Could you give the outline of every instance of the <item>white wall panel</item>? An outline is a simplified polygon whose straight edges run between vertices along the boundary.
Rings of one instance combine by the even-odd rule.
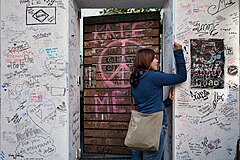
[[[80,147],[80,95],[79,76],[80,70],[79,72],[80,66],[80,19],[78,16],[79,11],[77,6],[75,2],[71,1],[69,1],[69,88],[69,124],[70,122],[69,129],[69,159],[75,159],[76,148],[77,149],[81,148]]]
[[[11,0],[7,1],[1,1],[1,100],[1,138],[0,159],[21,159],[64,160],[69,159],[69,155],[73,158],[73,153],[69,154],[70,151],[74,145],[72,143],[69,148],[70,142],[69,137],[79,135],[77,125],[73,123],[79,113],[73,118],[77,105],[77,91],[76,84],[78,61],[71,60],[72,65],[70,66],[69,55],[74,53],[74,57],[79,57],[77,52],[79,41],[77,37],[79,34],[79,25],[77,22],[76,15],[72,15],[74,18],[74,24],[70,25],[69,7],[73,12],[73,6],[69,6],[74,2],[62,1],[48,1],[44,0],[30,1],[18,1]],[[76,30],[76,42],[69,32],[69,26]],[[75,68],[71,67],[75,64]],[[71,143],[75,140],[71,139]],[[70,134],[69,129],[72,129]]]
[[[195,160],[233,160],[236,156],[236,147],[239,136],[239,0],[232,0],[177,0],[174,6],[175,18],[174,16],[175,29],[174,27],[176,41],[180,42],[186,47],[185,54],[188,72],[188,80],[176,88],[175,97],[174,128],[175,132],[174,137],[174,158],[178,160],[188,159]]]

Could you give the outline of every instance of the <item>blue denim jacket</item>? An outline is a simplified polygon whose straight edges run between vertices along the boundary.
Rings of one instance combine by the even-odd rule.
[[[176,69],[177,69],[176,73],[165,73],[160,71],[154,70],[150,70],[146,72],[139,78],[138,85],[135,87],[131,86],[131,93],[135,100],[139,112],[144,113],[153,113],[161,111],[162,109],[163,86],[175,85],[180,83],[186,81],[187,77],[187,73],[186,69],[185,60],[183,54],[183,50],[176,50],[178,51],[174,51],[174,53],[176,64]],[[170,105],[171,105],[171,101],[168,97],[164,102],[165,108]],[[167,124],[167,119],[166,112],[164,112],[164,117],[163,124]]]

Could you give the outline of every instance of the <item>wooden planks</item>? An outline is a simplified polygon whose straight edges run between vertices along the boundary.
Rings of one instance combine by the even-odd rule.
[[[95,128],[104,129],[127,129],[128,127],[128,122],[96,122],[88,121],[90,122],[85,121],[84,123],[84,127],[88,129],[97,129]]]
[[[99,137],[114,138],[119,138],[124,139],[127,132],[127,130],[93,130],[85,129],[84,131],[84,135],[87,137]]]
[[[133,63],[134,57],[135,59],[135,54],[131,54],[133,55],[126,55],[123,57],[122,55],[106,56],[108,55],[104,56],[102,56],[98,57],[100,56],[90,57],[85,57],[84,60],[85,64],[100,64],[98,65],[106,64],[110,64],[108,65],[115,63],[113,64],[117,63],[121,63],[119,64],[126,63]]]
[[[113,80],[108,77],[108,78],[105,77],[107,76],[104,76],[106,79],[105,81],[100,81],[92,80],[84,81],[84,87],[87,88],[126,88],[130,86],[129,80]]]
[[[102,24],[86,25],[84,29],[84,33],[90,33],[94,34],[94,32],[99,31],[105,30],[114,31],[130,30],[134,28],[135,30],[144,29],[152,29],[159,28],[161,27],[158,20],[151,20],[153,21],[149,21],[135,22],[136,23],[130,22],[126,22],[120,23],[118,22],[116,23]]]
[[[144,39],[139,37],[137,38],[126,39],[122,40],[123,39],[113,41],[111,40],[100,40],[86,41],[84,42],[84,46],[86,49],[89,48],[102,48],[100,47],[104,46],[106,47],[105,49],[106,51],[106,48],[111,47],[131,46],[144,45],[156,45],[160,43],[158,38],[152,37],[154,38],[149,37]]]
[[[130,104],[131,102],[130,103],[130,98],[128,97],[120,97],[116,96],[112,97],[109,97],[107,93],[105,96],[101,97],[102,96],[96,97],[98,96],[92,97],[85,97],[84,100],[84,104],[94,104],[96,105],[105,103],[105,105],[116,104],[116,101],[118,105],[121,104],[119,105],[124,104]]]
[[[141,37],[141,35],[143,35],[149,37],[153,37],[159,35],[159,29],[135,29],[134,31],[130,30],[124,31],[115,31],[99,32],[88,33],[84,34],[84,40],[88,41],[92,40],[96,40],[109,39],[109,38],[114,39],[121,39],[122,37],[127,38],[137,37]]]
[[[130,76],[136,52],[141,48],[152,48],[158,55],[160,52],[160,40],[159,36],[161,32],[161,28],[159,21],[159,12],[153,13],[134,14],[124,15],[103,16],[95,17],[90,17],[84,18],[84,99],[83,114],[84,136],[84,152],[108,154],[130,154],[130,150],[123,143],[125,138],[130,117],[130,113],[133,108],[130,91]]]
[[[97,112],[97,114],[102,113],[122,113],[120,112],[125,113],[130,113],[133,107],[131,107],[128,105],[117,105],[113,106],[101,105],[84,105],[84,110],[85,114],[89,113],[90,112]]]
[[[86,137],[84,140],[84,144],[87,144],[85,145],[89,144],[92,145],[90,144],[99,145],[107,145],[120,146],[124,146],[124,144],[122,140],[123,139],[119,139],[115,138],[117,139],[107,138],[99,138],[93,137],[95,138],[90,138]]]
[[[83,22],[85,26],[95,24],[100,24],[117,23],[131,22],[140,21],[158,20],[160,20],[160,12],[150,12],[146,13],[139,13],[131,14],[119,15],[115,15],[99,16],[89,17],[83,20]]]
[[[88,145],[84,145],[84,151],[87,152],[95,153],[112,154],[130,154],[131,152],[131,150],[126,147],[117,147],[109,146],[103,145],[105,146]]]
[[[122,55],[122,53],[123,49],[126,55],[130,54],[134,54],[141,48],[149,48],[153,49],[156,53],[159,53],[159,44],[157,44],[157,46],[151,46],[153,45],[145,46],[142,44],[138,46],[133,46],[117,47],[109,47],[107,48],[109,49],[105,50],[104,55]],[[102,51],[106,48],[88,48],[90,49],[85,48],[84,52],[85,56],[97,56],[101,55]]]
[[[99,96],[116,96],[115,94],[111,94],[113,93],[117,90],[110,88],[106,89],[108,88],[97,88],[95,89],[85,89],[84,95],[85,97],[90,96],[94,96],[92,95]],[[130,95],[130,90],[127,88],[120,88],[122,89],[118,89],[117,92],[120,93],[124,93],[122,94],[121,95],[121,96],[125,96],[129,97]],[[106,94],[107,93],[109,94]]]
[[[86,113],[84,116],[84,120],[95,121],[114,121],[121,122],[119,121],[123,122],[121,121],[129,122],[130,118],[130,114],[129,113],[127,114],[128,113],[121,114],[103,113]]]

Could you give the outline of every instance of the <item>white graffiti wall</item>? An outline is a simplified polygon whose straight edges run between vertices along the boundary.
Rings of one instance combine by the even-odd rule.
[[[234,160],[236,156],[237,144],[239,137],[239,0],[175,0],[174,5],[175,40],[183,44],[186,59],[188,74],[188,78],[187,82],[177,86],[175,94],[174,131],[173,139],[174,159],[179,160]]]
[[[162,17],[163,33],[162,37],[163,41],[163,51],[161,55],[162,63],[162,70],[167,73],[171,73],[172,72],[173,64],[173,56],[172,45],[174,40],[173,33],[174,29],[173,24],[173,1],[169,0],[165,1],[162,11],[163,15]],[[168,107],[167,109],[168,115],[168,131],[165,150],[164,155],[164,159],[169,160],[173,159],[172,158],[172,125],[173,121],[172,116],[172,107]],[[164,87],[164,99],[167,98],[168,94],[169,87],[165,86],[167,87]]]
[[[80,149],[80,83],[79,79],[80,71],[80,39],[80,18],[78,18],[79,14],[78,16],[79,11],[76,2],[72,0],[73,1],[69,1],[69,33],[69,118],[69,151],[69,160],[74,160],[75,158],[76,149]]]
[[[73,43],[73,37],[69,35],[69,15],[69,7],[73,8],[73,1],[65,1],[61,0],[57,1],[43,0],[10,0],[6,1],[1,1],[1,120],[1,133],[0,160],[19,159],[30,160],[64,160],[69,159],[69,150],[76,145],[69,141],[69,137],[77,135],[74,131],[78,131],[76,124],[78,120],[69,116],[78,116],[76,111],[77,93],[75,78],[77,73],[70,73],[71,71],[76,72],[76,69],[69,69],[75,64],[69,65],[69,54],[74,52],[78,54],[76,50],[78,41]],[[77,59],[76,61],[70,63],[78,63]],[[74,29],[78,30],[78,27]]]

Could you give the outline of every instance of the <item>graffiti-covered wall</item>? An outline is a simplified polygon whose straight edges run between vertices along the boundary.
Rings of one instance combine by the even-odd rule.
[[[176,88],[175,96],[174,131],[174,158],[178,160],[188,159],[195,160],[203,160],[207,159],[212,160],[232,160],[236,157],[237,141],[239,138],[239,0],[232,0],[177,0],[174,5],[174,9],[175,37],[177,41],[183,44],[186,59],[188,74],[188,80]]]
[[[69,73],[76,70],[69,69],[69,52],[73,53],[74,48],[78,42],[70,43],[73,37],[69,35],[69,7],[74,8],[72,1],[51,1],[47,0],[27,1],[18,0],[20,1],[9,0],[9,1],[1,1],[1,100],[1,139],[0,160],[21,159],[27,160],[32,159],[50,160],[48,159],[64,160],[69,159],[69,153],[70,147],[69,136],[76,136],[75,130],[78,130],[73,121],[77,123],[77,117],[69,123],[70,116],[76,113],[76,98],[74,89],[76,73]],[[69,114],[70,110],[74,113]],[[78,30],[78,26],[74,29]],[[71,134],[68,130],[71,129]]]
[[[172,71],[173,65],[173,54],[172,45],[174,40],[173,33],[174,29],[173,24],[173,2],[170,0],[167,1],[165,1],[162,11],[163,17],[162,19],[163,31],[162,37],[163,41],[163,47],[162,45],[163,50],[161,58],[160,57],[161,61],[160,65],[162,65],[161,68],[164,72],[169,73],[173,72]],[[172,107],[168,107],[167,109],[168,119],[168,130],[166,138],[167,139],[166,141],[164,155],[164,159],[169,160],[173,159],[172,158],[172,127],[173,127],[172,123],[173,121],[172,116],[172,112],[173,108]],[[169,89],[169,86],[165,86],[164,89],[164,96],[163,94],[164,99],[167,98]]]
[[[69,1],[69,159],[71,160],[75,159],[76,148],[77,149],[81,148],[80,147],[80,85],[79,78],[80,70],[79,72],[80,66],[80,56],[79,58],[80,50],[79,52],[80,46],[80,25],[79,10],[77,6],[75,1]]]

